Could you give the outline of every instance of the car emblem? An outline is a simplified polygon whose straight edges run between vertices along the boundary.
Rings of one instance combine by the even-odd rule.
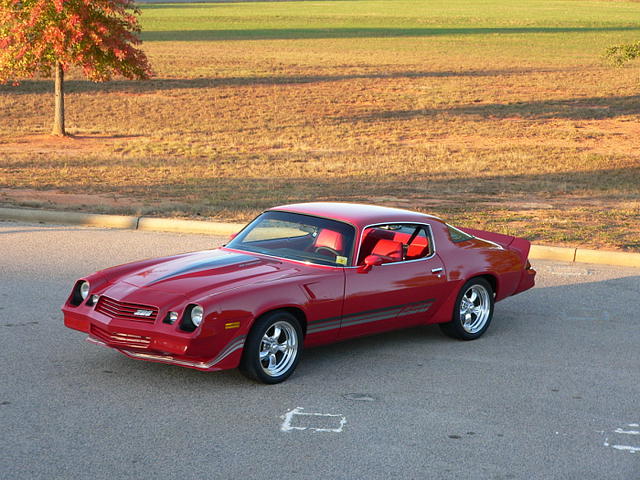
[[[153,313],[153,311],[151,310],[139,309],[134,312],[134,316],[141,316],[148,317],[152,315]]]

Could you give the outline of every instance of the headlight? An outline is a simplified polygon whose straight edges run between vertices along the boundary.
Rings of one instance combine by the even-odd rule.
[[[195,305],[191,310],[191,321],[195,327],[198,327],[201,323],[203,318],[204,312],[202,307],[198,305]]]
[[[88,282],[83,280],[76,283],[73,288],[70,300],[70,304],[74,306],[78,306],[82,304],[87,298],[90,290],[90,286]]]
[[[180,322],[180,329],[184,331],[190,332],[194,332],[201,324],[203,320],[204,316],[204,309],[200,305],[194,304],[188,304],[185,309]]]
[[[86,281],[84,281],[80,284],[79,291],[81,296],[84,301],[88,296],[90,288],[90,284]]]

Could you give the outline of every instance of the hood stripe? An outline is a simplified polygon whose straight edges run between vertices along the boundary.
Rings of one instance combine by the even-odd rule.
[[[234,254],[226,254],[222,257],[218,258],[208,259],[198,261],[175,271],[167,274],[145,285],[149,286],[177,276],[217,267],[232,265],[238,263],[246,263],[250,261],[261,262],[261,260],[249,255],[232,253]]]

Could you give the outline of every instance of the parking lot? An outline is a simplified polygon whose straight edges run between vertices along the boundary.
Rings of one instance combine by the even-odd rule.
[[[458,342],[442,335],[436,326],[399,331],[308,350],[291,379],[274,387],[253,383],[235,371],[204,373],[184,368],[132,360],[112,350],[89,344],[81,333],[64,328],[60,308],[76,278],[105,267],[136,259],[208,248],[223,243],[224,238],[0,222],[1,275],[0,280],[0,354],[2,378],[0,384],[0,479],[130,478],[306,478],[605,479],[640,480],[640,269],[534,261],[538,276],[536,288],[497,304],[493,323],[485,336],[474,342]]]

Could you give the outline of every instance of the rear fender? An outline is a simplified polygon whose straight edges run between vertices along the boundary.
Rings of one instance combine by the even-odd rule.
[[[536,270],[532,269],[528,260],[531,244],[528,240],[518,237],[501,234],[479,230],[464,228],[460,228],[464,232],[479,238],[490,241],[516,253],[517,253],[522,263],[522,270],[520,274],[520,278],[516,285],[515,289],[507,295],[500,295],[496,300],[525,291],[533,287],[535,283]]]
[[[467,228],[459,228],[464,232],[479,238],[493,242],[505,248],[515,251],[519,256],[524,266],[526,264],[531,245],[529,241],[523,238],[502,234]]]

